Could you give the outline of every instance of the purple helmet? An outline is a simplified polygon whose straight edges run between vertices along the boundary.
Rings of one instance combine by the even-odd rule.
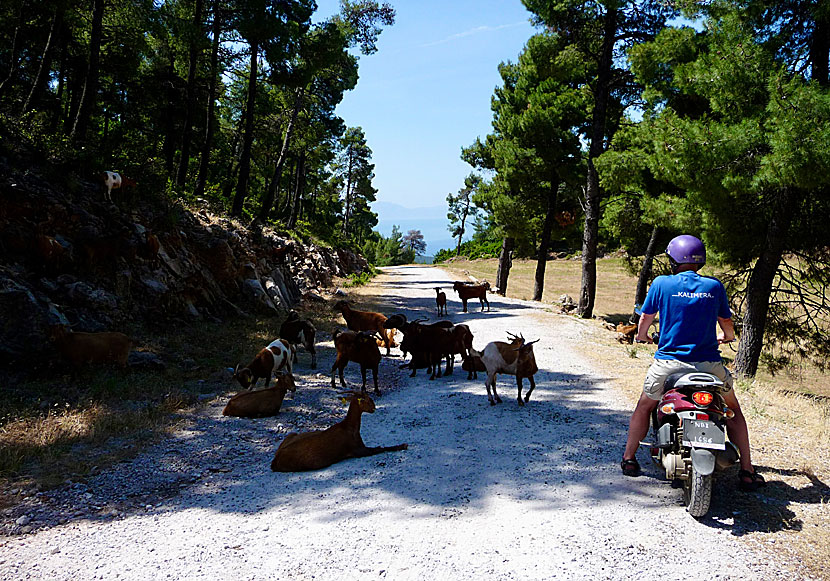
[[[666,252],[673,261],[679,264],[698,264],[703,265],[706,261],[706,253],[704,243],[699,239],[690,235],[681,235],[672,239],[667,246]]]

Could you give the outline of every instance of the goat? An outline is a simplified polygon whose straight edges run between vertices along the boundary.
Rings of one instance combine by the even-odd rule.
[[[133,179],[121,175],[120,173],[111,171],[104,171],[98,176],[101,182],[105,200],[110,203],[113,203],[111,195],[112,190],[117,189],[122,189],[126,191],[128,189],[137,187],[137,182]]]
[[[349,361],[354,361],[360,365],[362,378],[362,391],[366,392],[366,369],[372,369],[375,394],[380,395],[377,378],[378,372],[378,366],[381,358],[380,351],[376,342],[374,331],[345,331],[338,329],[333,332],[333,338],[337,354],[336,359],[331,369],[331,386],[335,388],[335,370],[338,370],[341,384],[345,389],[346,385],[343,373],[345,368]]]
[[[389,356],[394,334],[393,329],[388,332],[384,332],[384,324],[388,318],[384,315],[376,312],[360,311],[352,309],[348,301],[344,300],[340,300],[334,304],[333,309],[340,312],[343,316],[349,330],[354,331],[377,331],[382,338],[386,348],[386,355]]]
[[[471,350],[470,355],[480,357],[486,369],[487,377],[485,385],[491,406],[502,401],[496,391],[496,377],[498,373],[513,375],[517,377],[518,393],[518,402],[520,406],[529,401],[532,392],[535,388],[534,374],[538,371],[532,347],[538,340],[526,343],[523,337],[507,334],[512,343],[494,342],[488,343],[482,352]],[[526,376],[529,380],[530,387],[522,401],[522,381]]]
[[[57,269],[63,265],[64,261],[68,254],[65,247],[55,238],[51,236],[43,234],[36,234],[36,243],[38,254],[42,261],[42,264],[48,269]]]
[[[228,416],[254,418],[269,417],[276,415],[280,410],[285,396],[288,390],[296,393],[296,386],[292,375],[285,373],[276,373],[275,378],[275,385],[264,389],[241,392],[232,397],[228,402],[222,412],[223,416]]]
[[[468,372],[467,380],[477,379],[478,375],[478,372],[486,372],[486,368],[480,356],[474,355],[469,355],[466,357],[462,357],[462,370],[463,370]]]
[[[636,334],[637,330],[637,324],[630,324],[626,325],[621,323],[617,325],[616,330],[619,333],[618,338],[618,342],[623,343],[633,344],[634,338]]]
[[[440,286],[435,288],[437,294],[436,297],[436,303],[438,311],[439,316],[443,315],[447,315],[447,304],[446,293],[442,292]]]
[[[129,353],[133,343],[127,335],[119,332],[100,332],[96,333],[76,332],[69,330],[63,325],[55,325],[50,328],[50,338],[61,355],[76,367],[89,363],[99,363],[114,362],[122,368],[126,367]]]
[[[451,375],[454,362],[454,355],[459,352],[464,358],[472,346],[472,333],[467,325],[454,325],[448,321],[441,321],[423,326],[421,318],[408,323],[404,314],[395,314],[387,320],[386,325],[396,325],[404,334],[404,338],[401,344],[402,351],[412,353],[413,357],[408,365],[412,371],[410,377],[414,377],[418,368],[427,367],[430,373],[430,380],[441,376],[440,363],[442,358],[446,358],[447,364],[444,375]]]
[[[373,400],[367,394],[359,392],[348,392],[349,407],[345,418],[340,422],[324,430],[301,433],[290,433],[283,440],[277,450],[271,464],[271,470],[277,472],[291,472],[317,470],[349,458],[365,457],[387,452],[401,451],[409,448],[406,443],[388,447],[367,447],[360,436],[361,418],[362,413],[374,413],[376,408]]]
[[[260,377],[265,377],[265,386],[268,387],[272,372],[284,370],[293,375],[292,368],[292,351],[291,344],[284,339],[277,339],[261,350],[248,365],[241,369],[238,364],[234,370],[232,379],[236,379],[243,388],[249,389],[255,386]]]
[[[481,311],[483,312],[486,305],[488,311],[491,309],[486,294],[490,287],[489,283],[485,282],[481,284],[473,285],[457,281],[453,285],[453,289],[458,293],[459,297],[462,301],[463,307],[463,312],[468,312],[467,307],[467,301],[472,298],[479,298],[481,305]]]
[[[158,257],[160,249],[160,242],[157,236],[148,231],[145,234],[144,254],[150,262],[154,265],[158,262]]]
[[[300,319],[299,315],[296,311],[291,310],[288,315],[287,319],[282,324],[279,331],[280,337],[287,340],[294,347],[294,363],[298,362],[297,351],[297,346],[302,345],[311,356],[311,368],[316,370],[316,359],[315,340],[316,330],[313,324],[308,320]]]

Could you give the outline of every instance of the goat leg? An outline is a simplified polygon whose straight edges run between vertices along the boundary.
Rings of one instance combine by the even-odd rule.
[[[378,371],[377,367],[373,367],[372,370],[375,395],[379,396],[382,394],[381,393],[378,386]]]
[[[527,379],[529,379],[530,387],[528,391],[526,393],[524,399],[525,402],[528,402],[530,398],[532,392],[535,388],[535,381],[533,376],[531,376]]]
[[[366,446],[357,449],[352,452],[352,457],[366,457],[382,453],[400,451],[408,449],[408,444],[404,443],[399,445],[386,447],[382,446],[374,447],[366,447]]]
[[[516,377],[518,388],[518,403],[520,406],[524,406],[524,402],[522,399],[522,376],[517,374]]]

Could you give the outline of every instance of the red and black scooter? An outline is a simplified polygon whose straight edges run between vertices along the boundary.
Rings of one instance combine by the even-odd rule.
[[[723,384],[719,378],[711,374],[694,371],[671,374],[666,380],[662,397],[652,416],[652,425],[655,442],[640,444],[650,448],[652,459],[665,469],[666,478],[682,483],[685,504],[689,513],[696,518],[704,517],[710,508],[713,474],[716,469],[721,470],[732,466],[739,458],[738,449],[726,439],[725,422],[734,416],[734,412],[726,406],[720,394]]]

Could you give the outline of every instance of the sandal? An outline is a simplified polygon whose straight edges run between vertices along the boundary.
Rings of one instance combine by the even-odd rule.
[[[639,464],[636,459],[623,459],[621,463],[621,467],[623,475],[631,477],[638,477],[641,473],[641,469]]]
[[[765,479],[755,471],[751,472],[741,469],[738,474],[738,488],[742,491],[754,491],[766,485]]]

